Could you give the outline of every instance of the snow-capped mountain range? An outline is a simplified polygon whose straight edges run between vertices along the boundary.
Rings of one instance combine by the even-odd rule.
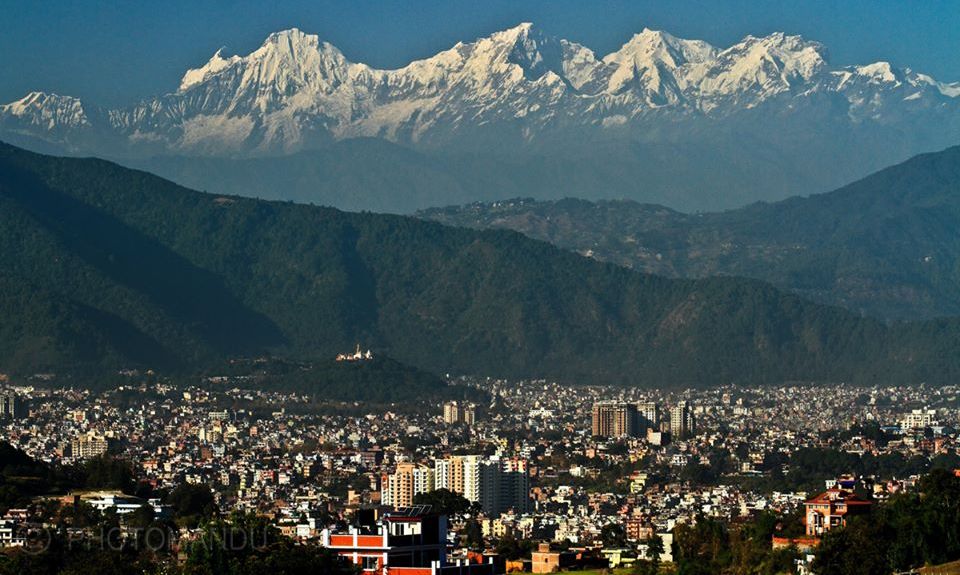
[[[628,198],[687,211],[727,209],[755,201],[830,190],[911,156],[960,143],[960,83],[948,83],[884,62],[844,67],[832,66],[822,44],[784,33],[746,38],[726,49],[644,28],[619,49],[602,57],[580,44],[551,36],[531,24],[521,24],[389,71],[351,61],[333,45],[296,29],[273,33],[249,55],[214,54],[204,65],[187,71],[173,92],[126,107],[107,109],[68,96],[34,93],[0,108],[0,140],[46,153],[95,155],[154,172],[188,186],[209,191],[325,204],[348,209],[407,212],[427,207],[515,197]]]
[[[822,44],[778,32],[762,38],[750,36],[724,50],[702,41],[680,39],[663,32],[644,29],[616,51],[601,58],[583,45],[549,36],[527,22],[391,71],[349,61],[336,47],[296,28],[271,34],[258,49],[245,56],[215,54],[204,66],[186,71],[176,91],[126,108],[106,110],[68,96],[34,93],[0,108],[0,134],[22,134],[64,147],[68,151],[109,153],[115,155],[169,153],[210,156],[272,155],[316,147],[345,138],[368,136],[428,147],[446,145],[460,137],[507,127],[507,137],[534,145],[553,136],[586,129],[593,138],[643,132],[651,122],[666,118],[719,119],[776,102],[786,111],[817,95],[840,96],[850,122],[895,122],[905,114],[943,107],[955,112],[960,101],[960,83],[947,84],[908,69],[898,69],[885,62],[841,68],[831,67]]]

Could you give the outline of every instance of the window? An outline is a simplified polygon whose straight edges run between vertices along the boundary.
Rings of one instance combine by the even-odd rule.
[[[378,564],[379,558],[375,557],[364,556],[362,559],[362,569],[366,571],[376,570],[378,568]]]

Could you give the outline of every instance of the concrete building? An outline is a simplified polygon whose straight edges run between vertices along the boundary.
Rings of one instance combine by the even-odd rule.
[[[576,563],[576,554],[572,552],[551,551],[549,543],[540,543],[536,551],[531,552],[531,572],[540,574],[553,573],[557,572],[564,568],[569,567]]]
[[[511,509],[518,513],[525,513],[531,511],[529,469],[527,460],[518,458],[510,458],[501,461],[501,468],[500,487],[501,493],[500,498],[501,509],[505,511]]]
[[[638,412],[636,404],[620,402],[600,402],[593,405],[592,416],[592,432],[593,436],[610,438],[625,437],[632,437],[638,435]]]
[[[383,480],[384,489],[382,496],[382,504],[397,507],[409,507],[414,505],[414,500],[417,495],[435,490],[435,471],[425,466],[408,463],[400,463],[393,474],[386,476]]]
[[[654,402],[642,402],[637,404],[638,420],[638,435],[643,435],[648,429],[658,430],[660,423],[660,415],[659,406]]]
[[[464,563],[448,564],[446,551],[447,539],[447,520],[445,516],[432,514],[427,509],[415,508],[387,514],[379,521],[372,517],[362,520],[359,527],[350,527],[347,532],[339,533],[324,529],[321,534],[321,544],[346,559],[362,572],[383,575],[494,575],[493,563]]]
[[[443,418],[445,424],[459,424],[472,425],[475,421],[475,408],[472,404],[462,403],[455,401],[450,401],[443,404]]]
[[[26,538],[23,534],[19,522],[11,519],[0,519],[0,548],[17,547],[23,547],[26,542]]]
[[[466,496],[468,483],[472,486],[476,480],[475,463],[480,456],[452,456],[445,459],[435,461],[434,467],[435,475],[435,485],[437,489],[446,489]],[[467,473],[471,475],[467,480]]]
[[[686,401],[679,401],[670,411],[670,431],[673,438],[680,439],[687,438],[695,433],[695,418],[689,406]]]
[[[436,461],[434,467],[435,485],[437,489],[445,488],[462,495],[471,502],[479,503],[486,514],[497,516],[510,509],[520,512],[529,510],[529,472],[526,460],[517,458],[505,459],[497,457],[485,458],[475,455],[453,456],[446,459]]]
[[[94,509],[102,512],[109,510],[113,510],[119,515],[123,515],[134,512],[144,505],[150,506],[153,510],[156,517],[169,517],[172,513],[172,509],[170,506],[161,504],[160,499],[152,499],[146,500],[136,497],[116,493],[106,492],[85,500]]]
[[[99,456],[108,452],[110,446],[107,438],[92,432],[88,433],[75,438],[71,441],[71,456],[78,459],[85,459]]]
[[[901,421],[901,428],[906,430],[917,429],[922,429],[936,425],[936,410],[928,410],[914,409],[909,413],[904,415]]]
[[[0,393],[0,418],[20,419],[27,416],[27,402],[15,392],[12,390],[6,390]]]
[[[808,536],[820,537],[826,532],[833,528],[845,526],[848,517],[861,514],[869,513],[872,507],[872,502],[861,498],[852,492],[836,486],[819,495],[804,502],[805,514],[805,531]]]

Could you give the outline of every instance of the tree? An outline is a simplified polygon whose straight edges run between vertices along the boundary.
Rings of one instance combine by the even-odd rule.
[[[894,570],[888,561],[887,546],[891,534],[886,531],[883,525],[871,518],[856,517],[850,519],[846,527],[838,529],[831,529],[823,538],[817,550],[813,566],[815,572],[823,574],[841,573],[845,575],[888,575]]]
[[[530,540],[518,540],[512,533],[508,533],[497,542],[496,549],[497,553],[502,557],[508,560],[515,560],[529,557],[534,543]]]
[[[133,474],[129,462],[107,454],[103,454],[88,460],[83,467],[83,472],[85,476],[85,486],[89,489],[115,489],[127,493],[133,493],[134,487]]]
[[[461,495],[445,488],[441,488],[436,490],[416,495],[413,502],[418,505],[430,505],[433,512],[449,516],[469,514],[478,514],[480,510],[479,505],[471,502]]]
[[[662,539],[659,535],[653,534],[647,541],[648,550],[647,555],[652,561],[659,562],[660,558],[665,550],[664,544]]]
[[[612,523],[604,526],[601,530],[601,541],[604,547],[611,548],[621,548],[626,546],[627,539],[626,536],[626,531],[623,525],[619,523]]]
[[[476,519],[472,518],[465,523],[465,544],[467,548],[477,551],[482,551],[484,544],[482,529],[479,523]]]
[[[132,527],[144,529],[151,525],[155,518],[155,513],[153,507],[148,504],[142,505],[125,517],[126,524]]]
[[[647,560],[643,564],[639,571],[638,575],[657,575],[660,569],[661,557],[665,550],[662,538],[655,534],[645,541],[647,548],[646,556]]]
[[[178,486],[167,495],[165,502],[173,507],[174,516],[188,525],[196,525],[202,519],[209,519],[216,511],[213,494],[208,485],[198,485],[185,483]]]
[[[722,523],[703,517],[698,517],[694,525],[682,524],[674,529],[673,557],[678,569],[679,575],[711,575],[722,572],[732,561],[731,548],[728,531]]]

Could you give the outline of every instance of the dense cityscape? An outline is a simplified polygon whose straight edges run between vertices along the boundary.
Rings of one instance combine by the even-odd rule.
[[[153,518],[176,519],[175,550],[203,533],[196,514],[229,516],[238,512],[259,516],[288,538],[338,549],[329,538],[399,515],[420,521],[440,510],[448,514],[443,543],[450,563],[503,571],[549,572],[561,568],[631,568],[651,562],[674,565],[678,530],[710,519],[733,527],[768,515],[776,520],[765,544],[799,573],[809,572],[818,539],[848,518],[835,508],[862,500],[864,509],[915,488],[921,476],[933,468],[960,469],[956,440],[957,388],[816,386],[660,391],[601,387],[568,387],[549,382],[458,378],[449,383],[481,390],[482,402],[450,401],[426,405],[371,405],[317,401],[301,394],[270,393],[244,388],[242,378],[210,376],[200,385],[182,388],[130,373],[129,383],[104,392],[8,384],[2,395],[3,433],[13,447],[48,465],[63,466],[121,461],[130,473],[96,488],[77,488],[59,497],[60,505],[87,506],[102,517],[116,516],[123,537],[134,537],[131,521],[145,505]],[[0,538],[2,546],[36,546],[36,533],[55,524],[49,507],[35,500],[5,511]],[[177,505],[185,485],[207,493],[207,508],[185,510]],[[405,566],[393,555],[403,550],[399,543],[381,551],[395,570],[432,565],[420,556]],[[813,512],[818,496],[835,499],[825,513]],[[71,536],[95,538],[94,522]],[[341,554],[357,552],[356,542]]]

